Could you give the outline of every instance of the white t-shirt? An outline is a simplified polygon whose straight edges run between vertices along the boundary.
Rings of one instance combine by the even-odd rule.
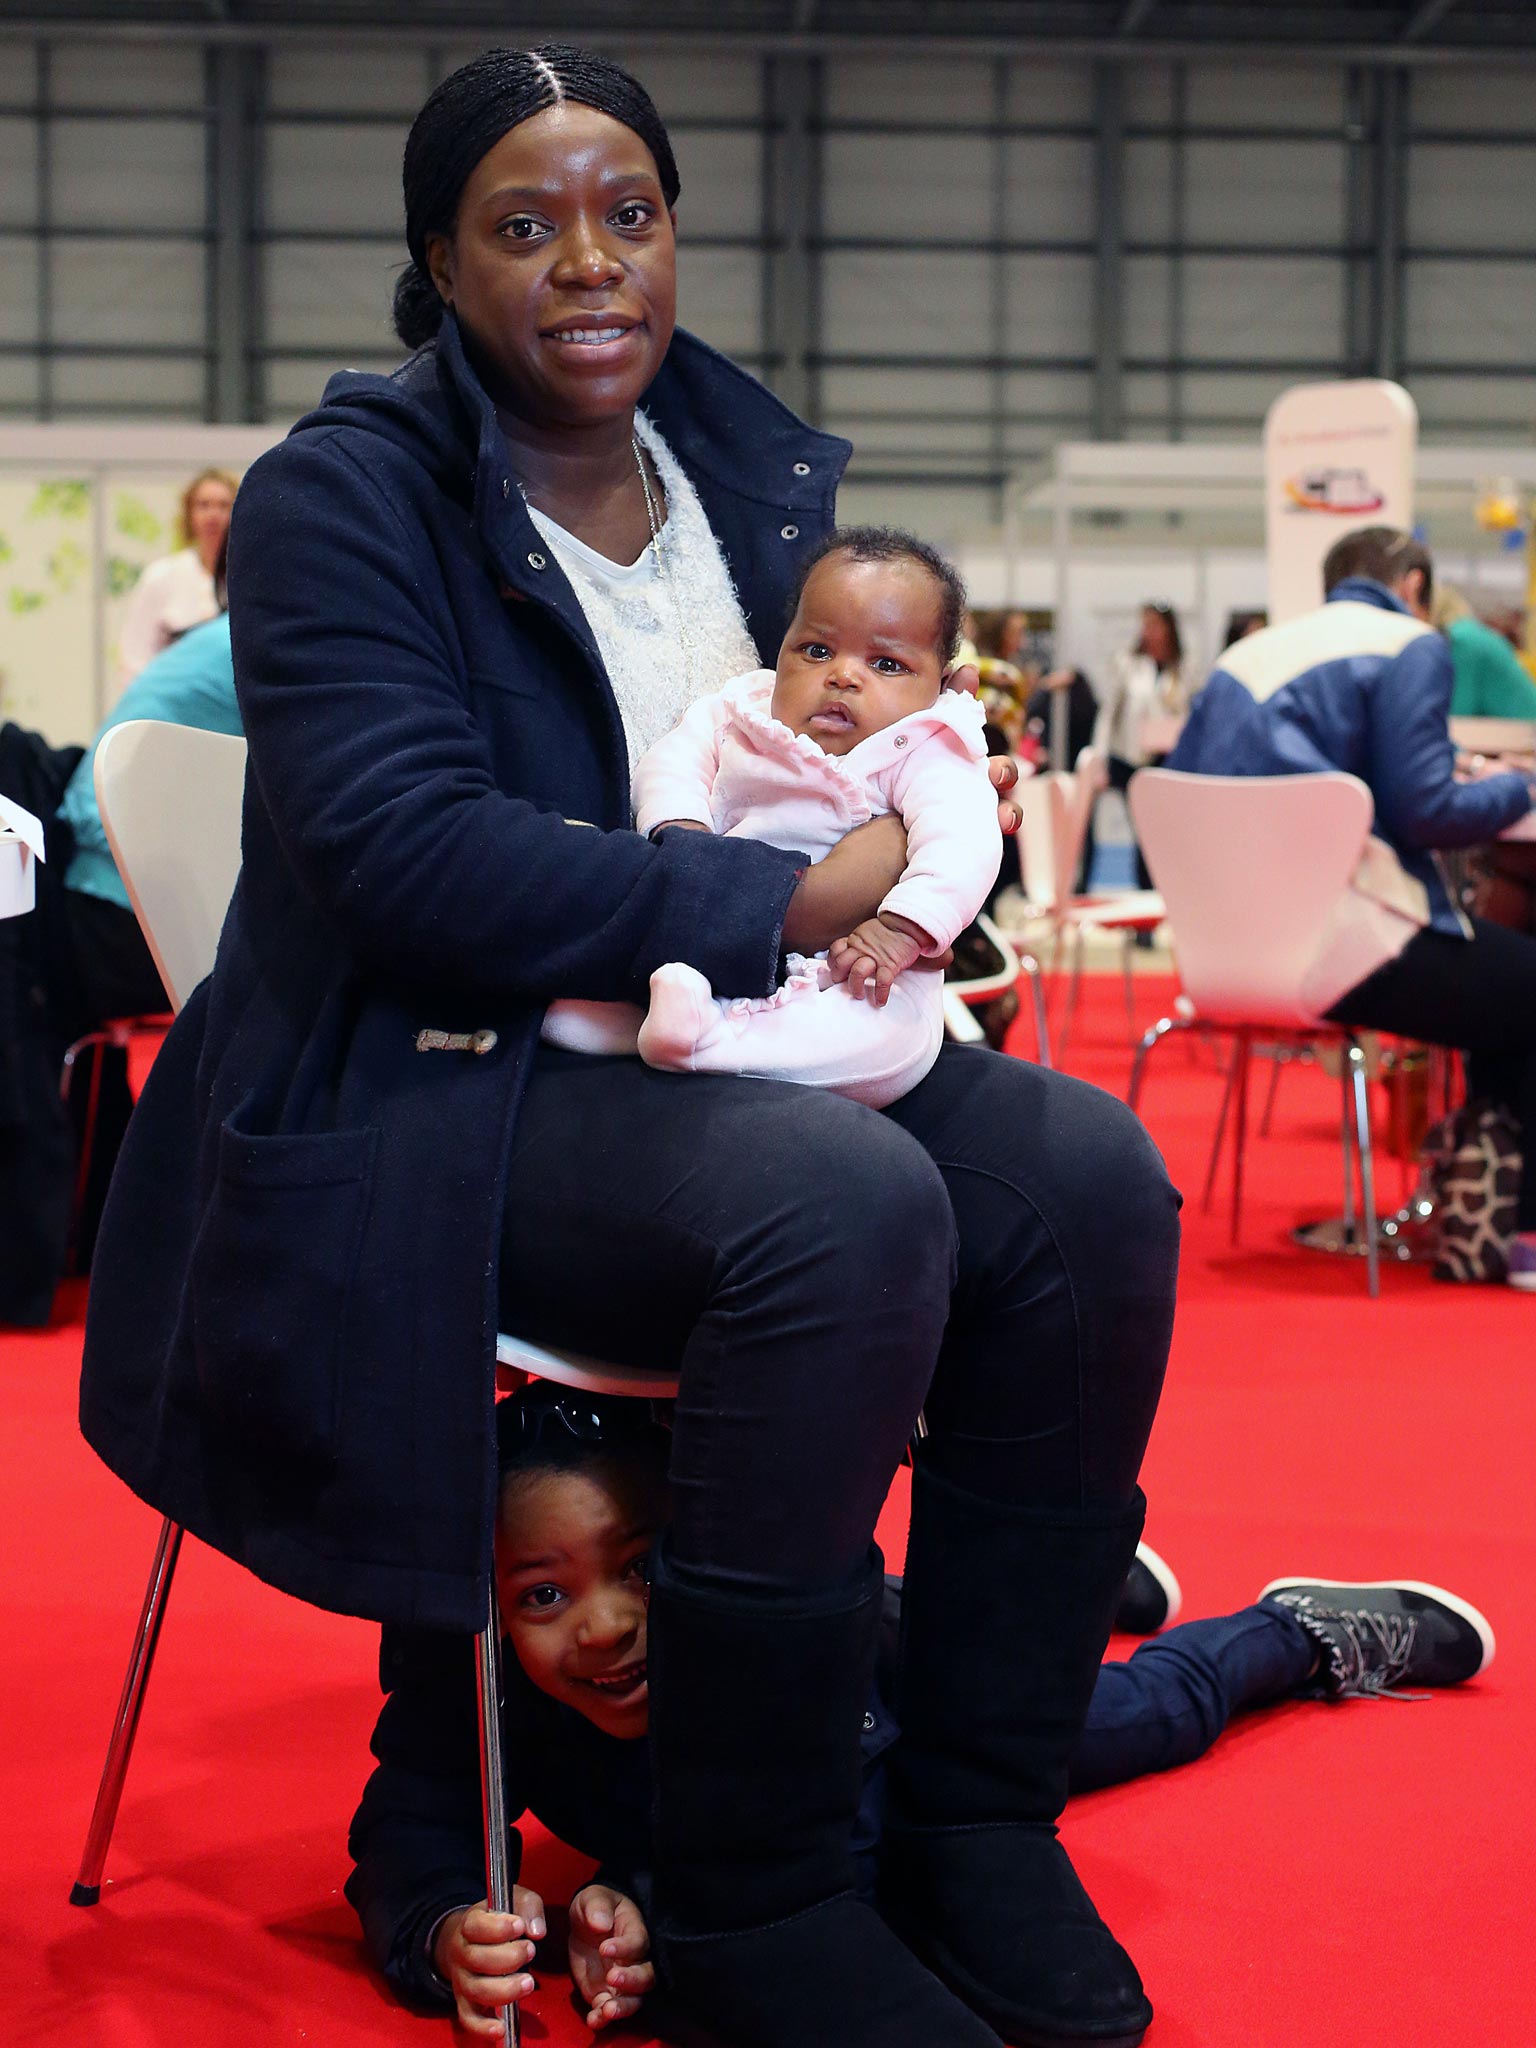
[[[213,576],[204,566],[195,549],[190,547],[146,565],[130,596],[119,635],[116,685],[118,694],[150,660],[187,631],[218,616],[219,609]]]
[[[609,560],[530,505],[530,516],[569,579],[602,654],[624,725],[631,769],[648,747],[670,730],[693,701],[721,687],[728,678],[760,665],[724,560],[694,489],[659,433],[641,414],[636,414],[636,431],[661,477],[668,513],[659,537],[664,574],[649,543],[632,565]]]

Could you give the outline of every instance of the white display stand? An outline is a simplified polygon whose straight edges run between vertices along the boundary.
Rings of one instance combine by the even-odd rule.
[[[36,863],[44,858],[44,833],[40,819],[12,800],[0,796],[0,919],[29,913],[35,906]]]
[[[1316,609],[1323,602],[1322,563],[1333,543],[1354,529],[1380,524],[1412,531],[1418,416],[1413,400],[1402,387],[1389,381],[1361,379],[1293,386],[1269,406],[1264,435],[1265,500],[1269,618],[1275,624]]]

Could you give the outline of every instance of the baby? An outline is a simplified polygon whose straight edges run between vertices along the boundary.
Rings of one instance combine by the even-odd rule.
[[[759,839],[819,860],[853,828],[893,811],[908,831],[908,865],[876,914],[814,959],[790,954],[783,984],[768,998],[716,1000],[706,978],[685,963],[668,963],[652,974],[647,1014],[619,1004],[559,1003],[545,1017],[545,1039],[582,1052],[637,1052],[650,1066],[678,1071],[741,1074],[824,1086],[879,1108],[910,1090],[934,1064],[943,1036],[941,975],[907,970],[944,953],[980,910],[997,875],[1002,848],[978,702],[943,686],[959,637],[965,592],[953,568],[921,540],[889,528],[852,528],[834,532],[806,562],[776,670],[749,672],[691,706],[677,726],[642,757],[635,774],[636,826],[644,834],[685,828]]]
[[[594,2032],[631,2017],[655,1985],[648,1924],[653,1890],[647,1656],[649,1553],[669,1517],[669,1434],[650,1404],[535,1384],[497,1408],[500,1491],[494,1543],[503,1632],[508,1823],[528,1812],[602,1866],[571,1900],[566,1949],[577,1995]],[[407,1997],[443,2009],[451,2002],[469,2037],[501,2042],[500,2007],[532,1995],[535,1948],[550,1932],[544,1902],[533,1889],[515,1885],[511,1916],[494,1915],[485,1902],[476,1719],[468,1641],[419,1630],[387,1634],[382,1664],[389,1695],[372,1742],[377,1766],[352,1826],[353,1873],[346,1886],[376,1962]],[[1190,1761],[1210,1747],[1233,1714],[1299,1697],[1349,1698],[1466,1681],[1492,1660],[1493,1632],[1475,1607],[1416,1580],[1362,1586],[1285,1578],[1237,1614],[1182,1626],[1101,1671],[1071,1768],[1071,1790],[1083,1792]],[[862,1732],[864,1794],[850,1840],[859,1888],[874,1895],[884,1803],[884,1763],[898,1734],[890,1703],[896,1695],[900,1583],[888,1579],[876,1671]],[[1142,1551],[1131,1573],[1117,1626],[1143,1633],[1174,1617],[1178,1585],[1156,1554]],[[1162,1605],[1138,1620],[1147,1602],[1149,1564]]]

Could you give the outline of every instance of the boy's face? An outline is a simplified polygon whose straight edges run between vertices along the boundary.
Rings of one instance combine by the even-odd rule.
[[[618,1474],[592,1467],[578,1472],[533,1471],[503,1486],[496,1535],[497,1583],[503,1626],[524,1671],[535,1686],[584,1716],[606,1734],[625,1740],[642,1737],[647,1727],[646,1637],[649,1552],[666,1514],[659,1486],[646,1475]]]
[[[792,731],[810,736],[828,755],[845,755],[861,741],[911,713],[935,704],[944,679],[937,643],[942,598],[932,576],[917,563],[906,559],[864,562],[836,552],[817,563],[808,580],[778,657],[772,714]]]

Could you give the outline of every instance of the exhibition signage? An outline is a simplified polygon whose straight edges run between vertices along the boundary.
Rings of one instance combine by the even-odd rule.
[[[1362,526],[1387,525],[1412,530],[1417,411],[1406,389],[1386,380],[1352,380],[1294,386],[1269,407],[1265,429],[1266,532],[1270,623],[1278,623],[1317,607],[1323,599],[1321,566],[1335,540]]]

